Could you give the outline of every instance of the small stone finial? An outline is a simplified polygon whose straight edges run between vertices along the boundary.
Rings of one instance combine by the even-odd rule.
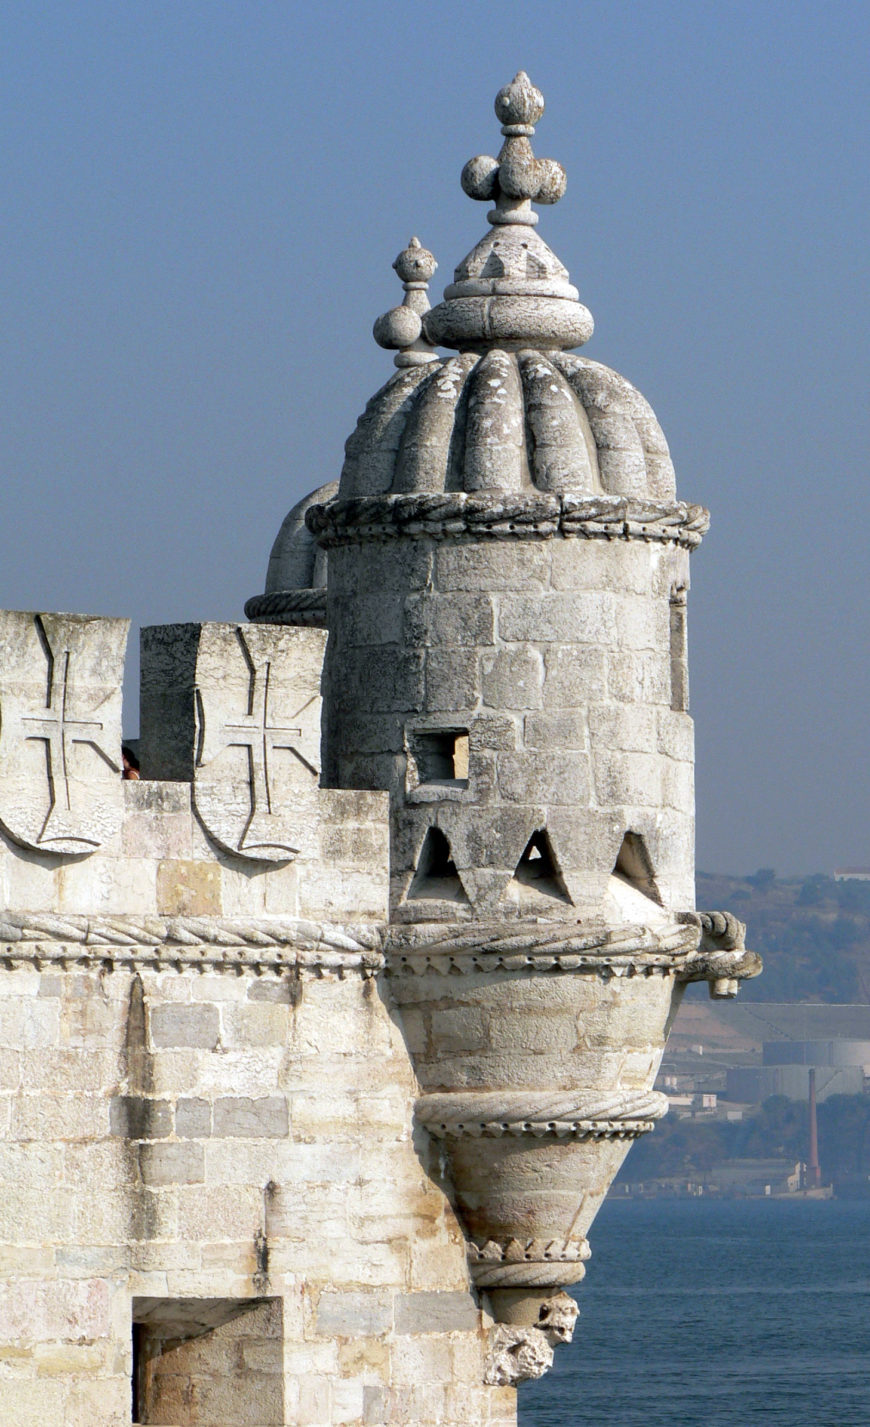
[[[446,287],[442,302],[423,317],[423,334],[434,344],[465,350],[567,350],[581,345],[591,336],[594,324],[563,264],[534,230],[539,221],[531,202],[554,204],[564,195],[567,180],[562,165],[553,160],[536,158],[530,145],[535,123],[544,111],[544,97],[522,70],[496,95],[495,108],[505,141],[497,159],[484,154],[471,159],[462,170],[462,188],[472,199],[496,201],[487,215],[491,228],[454,270],[454,281]]]
[[[433,348],[422,336],[422,318],[430,309],[427,293],[428,283],[437,268],[437,263],[432,253],[423,247],[418,237],[413,236],[407,247],[397,256],[393,266],[403,284],[405,295],[402,305],[393,308],[376,320],[373,329],[374,338],[381,347],[398,352],[393,361],[398,368],[420,365],[437,360],[437,354]]]
[[[505,142],[497,159],[484,155],[473,158],[463,168],[461,180],[464,191],[472,198],[482,201],[496,200],[496,207],[487,215],[490,223],[535,226],[539,219],[530,207],[533,201],[548,204],[556,203],[565,193],[567,180],[564,168],[555,160],[535,158],[530,141],[535,124],[544,112],[544,96],[531,82],[524,71],[520,71],[511,82],[500,90],[495,101],[495,112],[501,123]]]

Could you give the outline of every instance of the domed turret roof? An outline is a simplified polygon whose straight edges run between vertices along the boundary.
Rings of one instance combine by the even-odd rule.
[[[566,179],[560,164],[534,157],[530,140],[544,107],[543,97],[522,72],[495,99],[505,141],[498,158],[480,156],[468,162],[461,176],[464,190],[475,199],[496,201],[488,215],[491,229],[459,265],[441,303],[430,311],[424,289],[437,264],[416,238],[394,264],[405,281],[405,302],[375,323],[376,340],[398,350],[396,375],[374,396],[348,442],[340,487],[340,498],[420,492],[545,492],[583,496],[610,495],[668,501],[675,497],[674,475],[665,438],[650,406],[631,384],[607,367],[569,352],[589,338],[594,324],[561,262],[534,230],[538,220],[531,201],[554,203],[564,194]],[[434,346],[456,347],[458,355],[439,360]]]
[[[543,97],[522,72],[496,96],[495,107],[504,140],[498,157],[478,156],[464,166],[461,185],[471,198],[492,202],[488,232],[458,265],[440,303],[431,309],[426,290],[438,264],[415,236],[393,264],[404,288],[403,301],[374,322],[374,339],[395,353],[396,373],[369,403],[348,443],[340,483],[325,486],[294,507],[283,523],[271,554],[265,593],[249,601],[245,611],[252,620],[285,623],[325,623],[325,550],[315,557],[317,536],[330,524],[326,504],[336,519],[348,499],[454,493],[483,500],[541,495],[603,502],[606,509],[626,500],[667,505],[675,500],[674,472],[664,434],[644,397],[620,374],[573,351],[591,337],[594,323],[562,263],[535,231],[538,220],[531,203],[554,204],[565,192],[566,178],[560,163],[535,157],[530,142],[544,107]],[[454,348],[455,355],[440,357],[436,347]],[[363,524],[372,513],[359,511]]]
[[[326,617],[326,552],[319,549],[315,536],[308,529],[305,522],[306,513],[313,505],[326,503],[338,494],[338,481],[332,481],[323,485],[297,503],[285,517],[272,548],[267,571],[265,592],[248,600],[245,606],[246,617],[256,623],[323,625]]]
[[[605,494],[668,501],[674,499],[675,479],[666,441],[650,405],[628,381],[604,365],[567,352],[523,350],[509,352],[496,348],[484,353],[463,353],[432,365],[402,370],[372,399],[348,442],[340,487],[341,499],[390,493],[457,491],[546,492],[583,495]]]

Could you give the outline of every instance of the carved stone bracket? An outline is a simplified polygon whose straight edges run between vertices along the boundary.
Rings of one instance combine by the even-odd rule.
[[[461,1091],[423,1095],[415,1104],[416,1120],[437,1138],[449,1141],[448,1154],[454,1165],[467,1162],[468,1152],[456,1154],[459,1141],[514,1139],[521,1141],[517,1151],[523,1155],[535,1141],[549,1140],[560,1144],[629,1141],[653,1129],[655,1121],[667,1113],[667,1098],[656,1091],[590,1088],[567,1091]],[[557,1237],[481,1236],[472,1232],[467,1241],[468,1270],[477,1289],[518,1291],[562,1287],[581,1281],[590,1250],[586,1238],[569,1230]]]
[[[485,1369],[484,1383],[495,1386],[513,1386],[522,1381],[539,1378],[552,1366],[555,1346],[571,1341],[578,1314],[577,1305],[569,1295],[559,1292],[537,1305],[537,1316],[534,1322],[524,1323],[500,1322],[492,1329]]]

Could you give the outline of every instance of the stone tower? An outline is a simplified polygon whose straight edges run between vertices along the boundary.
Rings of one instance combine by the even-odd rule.
[[[760,968],[733,916],[693,910],[692,757],[684,636],[688,554],[706,529],[705,511],[677,501],[666,444],[651,409],[623,377],[573,352],[593,329],[565,270],[538,235],[532,205],[560,198],[565,174],[530,148],[543,99],[522,73],[496,99],[504,140],[499,158],[474,158],[462,173],[467,193],[492,203],[490,227],[433,310],[426,294],[436,261],[415,238],[396,260],[404,301],[374,325],[399,368],[361,417],[340,478],[298,503],[283,522],[247,624],[175,624],[142,630],[140,780],[121,779],[121,691],[127,620],[0,610],[0,1422],[22,1427],[290,1427],[515,1427],[517,1381],[541,1375],[572,1330],[591,1223],[628,1148],[667,1108],[653,1086],[668,1027],[687,982],[705,979],[722,996]]]
[[[391,795],[392,916],[398,921],[480,921],[530,915],[565,921],[596,915],[613,924],[693,907],[693,749],[688,709],[684,618],[689,553],[706,529],[706,511],[677,501],[666,439],[648,403],[626,380],[605,366],[570,352],[591,336],[593,323],[564,267],[538,235],[532,202],[555,203],[566,188],[561,165],[533,157],[530,140],[544,100],[522,74],[496,98],[505,142],[499,158],[475,157],[462,172],[463,188],[475,199],[494,200],[488,233],[459,265],[441,304],[422,315],[401,306],[377,324],[378,340],[401,347],[398,373],[371,401],[349,444],[337,500],[308,516],[329,554],[329,644],[325,668],[324,779],[336,787],[386,789]],[[421,290],[435,267],[430,255],[413,244],[395,264]],[[424,341],[457,350],[445,359],[406,340],[421,329]]]
[[[349,442],[337,498],[308,510],[306,523],[328,555],[328,642],[324,670],[323,780],[338,789],[382,789],[390,793],[392,986],[422,1088],[417,1118],[445,1142],[475,1278],[506,1323],[540,1323],[553,1313],[553,1295],[583,1274],[585,1233],[628,1147],[667,1107],[652,1087],[678,997],[697,951],[702,925],[694,909],[693,740],[688,705],[685,617],[689,554],[707,529],[707,512],[678,500],[667,443],[649,404],[626,379],[573,351],[590,337],[594,324],[564,266],[539,236],[533,203],[554,204],[566,190],[561,165],[534,157],[531,140],[544,108],[542,95],[521,72],[494,101],[504,141],[498,157],[472,158],[461,175],[467,195],[491,203],[488,232],[459,264],[440,304],[430,310],[425,289],[437,265],[416,237],[396,261],[406,300],[375,323],[375,339],[396,351],[397,374],[373,397]],[[706,949],[735,949],[739,924],[722,918],[704,925]],[[717,995],[737,990],[727,955],[713,978]]]

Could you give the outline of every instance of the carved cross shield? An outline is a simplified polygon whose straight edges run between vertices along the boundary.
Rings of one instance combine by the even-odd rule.
[[[194,796],[197,812],[207,832],[220,846],[242,858],[270,862],[291,860],[300,849],[319,782],[321,705],[320,686],[325,639],[323,630],[273,626],[207,624],[202,627],[196,665],[196,747]]]
[[[129,620],[73,615],[1,611],[0,616],[0,821],[10,837],[20,845],[41,852],[70,856],[91,853],[116,833],[122,820],[121,751],[121,713],[123,668]]]

